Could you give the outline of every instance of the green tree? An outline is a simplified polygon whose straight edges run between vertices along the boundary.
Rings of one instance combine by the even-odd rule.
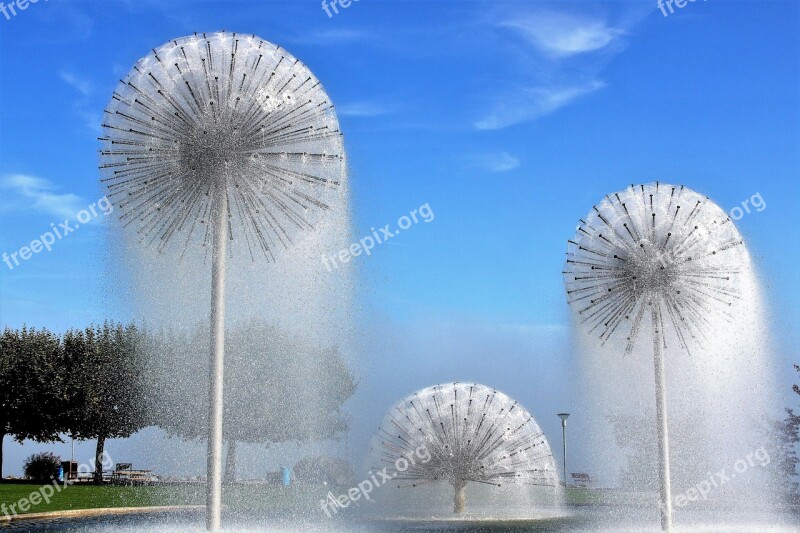
[[[340,406],[355,392],[356,382],[337,348],[321,347],[258,321],[253,321],[230,329],[226,338],[225,395],[223,432],[228,445],[228,459],[226,465],[226,479],[231,482],[235,477],[236,443],[258,443],[307,442],[335,438],[347,429],[348,425]],[[159,355],[158,390],[163,391],[157,409],[157,424],[169,434],[186,439],[206,439],[208,426],[208,358],[209,348],[207,327],[198,327],[191,334],[162,333],[153,347]]]
[[[786,409],[787,417],[776,424],[776,429],[778,436],[778,467],[782,477],[788,500],[796,504],[800,503],[800,484],[797,480],[798,475],[797,466],[800,461],[798,457],[797,448],[800,443],[800,415],[791,408]],[[800,386],[795,384],[791,387],[795,393],[800,395]],[[800,374],[800,365],[794,365],[795,370]]]
[[[11,436],[19,442],[29,439],[39,442],[60,441],[59,435],[62,422],[60,418],[63,381],[58,362],[60,358],[60,345],[57,336],[45,329],[37,330],[24,327],[20,330],[5,329],[0,337],[0,481],[2,477],[2,454],[4,437]]]
[[[112,438],[126,438],[149,425],[147,387],[145,380],[146,362],[143,346],[144,334],[136,326],[107,322],[100,326],[91,326],[83,330],[70,330],[63,336],[64,368],[70,377],[65,410],[68,421],[67,430],[78,440],[96,439],[95,482],[102,481],[102,466],[106,440]]]

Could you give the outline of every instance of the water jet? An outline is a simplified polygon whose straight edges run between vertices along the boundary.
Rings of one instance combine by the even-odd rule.
[[[672,504],[664,350],[668,347],[665,329],[669,328],[680,349],[689,352],[691,346],[707,340],[716,319],[732,318],[730,307],[741,299],[738,279],[746,262],[743,241],[734,224],[721,208],[707,198],[683,186],[655,183],[632,186],[622,191],[608,195],[581,221],[574,238],[569,240],[564,276],[568,302],[589,334],[599,337],[602,346],[615,336],[624,336],[626,356],[631,354],[646,315],[649,315],[654,365],[660,489],[661,527],[665,532],[672,528]]]
[[[138,61],[117,87],[103,115],[100,168],[110,201],[120,210],[123,226],[135,226],[141,240],[161,250],[177,239],[185,252],[190,246],[211,249],[212,275],[211,334],[212,355],[209,416],[207,529],[218,530],[221,522],[223,379],[225,335],[226,274],[228,258],[236,252],[254,259],[255,253],[275,262],[278,253],[296,242],[300,233],[312,230],[336,199],[346,166],[343,145],[334,108],[321,85],[305,65],[281,48],[253,35],[221,32],[196,34],[171,40]]]
[[[390,409],[373,440],[373,469],[393,468],[397,461],[423,446],[430,456],[430,461],[411,464],[406,471],[397,472],[398,488],[412,488],[434,483],[449,484],[453,490],[453,514],[464,514],[467,504],[465,489],[469,483],[498,487],[510,485],[557,487],[558,477],[553,457],[547,439],[531,414],[518,403],[499,391],[476,383],[452,383],[438,385],[421,390],[403,399]]]

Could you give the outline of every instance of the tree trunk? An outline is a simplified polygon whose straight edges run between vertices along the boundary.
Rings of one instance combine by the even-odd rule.
[[[465,491],[464,493],[465,486],[465,482],[457,482],[454,486],[455,491],[454,498],[454,514],[462,514],[465,509]]]
[[[0,433],[0,484],[3,480],[3,448],[4,438],[6,434],[4,433]]]
[[[236,482],[236,440],[229,440],[225,469],[224,480],[228,485]]]
[[[97,440],[97,445],[96,450],[95,461],[94,484],[102,484],[103,462],[104,454],[105,436],[100,436]]]

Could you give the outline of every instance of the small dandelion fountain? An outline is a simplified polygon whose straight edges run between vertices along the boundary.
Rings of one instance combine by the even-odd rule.
[[[464,489],[469,482],[498,486],[508,484],[558,486],[558,476],[549,445],[542,431],[530,413],[508,396],[484,385],[453,383],[429,387],[406,397],[390,409],[373,440],[373,459],[383,466],[372,466],[377,469],[396,464],[397,460],[412,453],[421,446],[426,448],[432,459],[424,463],[418,461],[403,472],[398,472],[396,478],[401,483],[399,487],[415,487],[425,484],[439,482],[449,483],[454,488],[454,513],[464,513],[466,501]]]
[[[254,260],[258,256],[274,262],[278,253],[295,243],[302,232],[312,230],[329,208],[341,200],[346,158],[334,108],[321,85],[305,65],[283,49],[253,35],[221,32],[198,34],[172,40],[138,61],[116,88],[103,117],[100,157],[101,181],[108,187],[108,197],[120,211],[123,225],[135,227],[141,240],[162,250],[171,242],[179,241],[183,255],[189,247],[212,249],[212,353],[209,425],[207,526],[212,531],[220,528],[222,461],[222,414],[226,264],[235,249]]]
[[[668,339],[674,339],[680,348],[689,351],[694,343],[703,344],[719,319],[732,319],[731,306],[741,298],[738,283],[745,259],[743,242],[740,234],[725,212],[711,200],[685,187],[655,183],[636,185],[607,196],[580,222],[575,237],[569,241],[564,277],[569,304],[589,333],[598,337],[603,345],[616,336],[624,336],[625,354],[630,354],[648,319],[654,357],[662,530],[669,531],[672,525],[672,515],[664,354]]]

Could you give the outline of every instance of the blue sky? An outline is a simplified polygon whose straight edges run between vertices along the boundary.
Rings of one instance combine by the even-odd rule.
[[[498,331],[536,332],[509,350],[525,354],[525,342],[569,350],[568,315],[561,276],[566,242],[582,216],[604,195],[633,183],[657,180],[682,183],[707,195],[728,211],[759,192],[768,207],[745,215],[738,224],[756,260],[771,308],[782,361],[798,358],[800,240],[796,229],[800,168],[800,9],[797,2],[697,1],[664,18],[654,2],[528,2],[361,0],[329,18],[317,0],[237,2],[93,1],[48,0],[33,4],[8,20],[0,15],[0,251],[11,253],[102,195],[98,182],[97,155],[100,116],[118,79],[145,53],[169,39],[197,31],[228,30],[254,34],[281,45],[312,68],[337,106],[349,156],[356,235],[364,235],[427,202],[436,214],[435,222],[414,227],[362,262],[368,307],[398,331],[426,337],[425,324],[440,324],[456,339],[479,325]],[[0,263],[0,322],[14,328],[24,323],[61,330],[114,314],[103,303],[105,238],[103,216],[12,270]],[[447,369],[433,366],[429,374],[400,381],[387,405],[411,391],[447,378]],[[463,363],[472,380],[499,370],[483,366],[480,352]],[[524,399],[536,400],[522,379],[513,378],[506,385]],[[564,372],[563,364],[538,361],[522,367]],[[543,410],[558,410],[556,399]],[[557,418],[545,428],[557,431]]]

